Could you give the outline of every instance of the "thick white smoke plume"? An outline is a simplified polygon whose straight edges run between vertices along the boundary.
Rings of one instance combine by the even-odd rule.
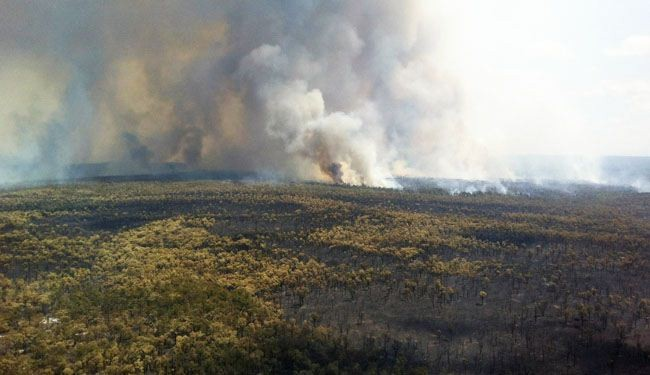
[[[464,132],[461,97],[456,82],[439,68],[437,52],[438,21],[433,0],[279,0],[99,1],[77,2],[0,0],[0,183],[66,177],[74,164],[86,166],[74,174],[97,173],[92,167],[110,161],[109,173],[148,173],[164,165],[180,165],[190,169],[251,171],[291,178],[391,187],[398,186],[393,176],[431,176],[455,179],[487,179],[516,177],[498,161],[492,159]]]
[[[222,1],[61,2],[0,1],[0,46],[4,56],[0,62],[0,181],[62,177],[70,164],[117,161],[121,167],[143,170],[160,163],[179,162],[192,168],[261,171],[283,176],[379,186],[395,186],[392,174],[451,174],[455,177],[472,176],[485,165],[462,134],[454,85],[435,67],[435,22],[429,0],[388,1],[384,0],[306,0]]]

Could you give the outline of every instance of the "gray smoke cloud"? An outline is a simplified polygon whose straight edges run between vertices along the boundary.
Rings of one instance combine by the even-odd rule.
[[[0,0],[0,184],[38,179],[66,178],[71,164],[112,162],[111,173],[157,171],[161,164],[182,165],[192,169],[252,171],[281,177],[389,187],[398,187],[393,176],[432,176],[453,179],[489,180],[535,176],[537,169],[492,158],[464,131],[461,94],[457,84],[437,64],[437,22],[431,0],[291,0],[87,1],[81,2]],[[585,167],[573,168],[584,174]]]
[[[274,173],[282,176],[381,186],[395,186],[392,174],[450,171],[461,176],[486,164],[472,159],[457,114],[457,97],[453,83],[435,68],[433,20],[424,13],[428,0],[387,1],[377,0],[164,1],[61,2],[1,0],[0,5],[0,98],[0,181],[63,177],[69,164],[114,161],[141,169],[157,163],[178,162],[193,168],[236,169]]]

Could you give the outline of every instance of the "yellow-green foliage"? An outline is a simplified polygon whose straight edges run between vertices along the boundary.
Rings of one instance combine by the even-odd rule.
[[[63,373],[327,373],[472,372],[468,365],[474,363],[476,372],[578,372],[594,368],[565,363],[567,357],[574,363],[576,342],[587,353],[597,338],[621,353],[624,345],[638,346],[638,358],[643,359],[650,309],[648,283],[650,231],[647,195],[599,195],[588,198],[510,197],[488,194],[467,196],[308,184],[281,185],[209,182],[91,183],[0,192],[0,374]],[[556,367],[549,358],[563,362]],[[542,344],[532,340],[544,336]]]

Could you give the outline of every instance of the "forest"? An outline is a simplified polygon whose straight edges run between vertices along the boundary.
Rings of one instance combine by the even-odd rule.
[[[93,181],[0,190],[0,374],[255,374],[260,373],[375,374],[650,374],[650,194],[602,189],[505,195],[493,193],[451,194],[432,188],[396,190],[311,183],[278,184],[209,181]]]

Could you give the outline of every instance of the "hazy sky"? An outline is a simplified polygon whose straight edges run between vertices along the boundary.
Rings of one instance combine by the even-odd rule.
[[[116,161],[119,173],[148,171],[157,163],[178,162],[197,169],[249,170],[298,178],[392,187],[392,175],[416,175],[471,179],[515,178],[520,174],[510,166],[510,154],[591,155],[650,155],[650,0],[243,0],[89,1],[81,2],[0,0],[0,182],[65,177],[70,164]],[[586,161],[569,162],[562,178],[602,181],[596,157]]]
[[[469,128],[492,152],[522,154],[650,155],[650,0],[553,0],[537,1],[505,0],[441,0],[439,8],[441,24],[439,28],[440,54],[450,75],[459,81],[463,94],[463,118]]]

